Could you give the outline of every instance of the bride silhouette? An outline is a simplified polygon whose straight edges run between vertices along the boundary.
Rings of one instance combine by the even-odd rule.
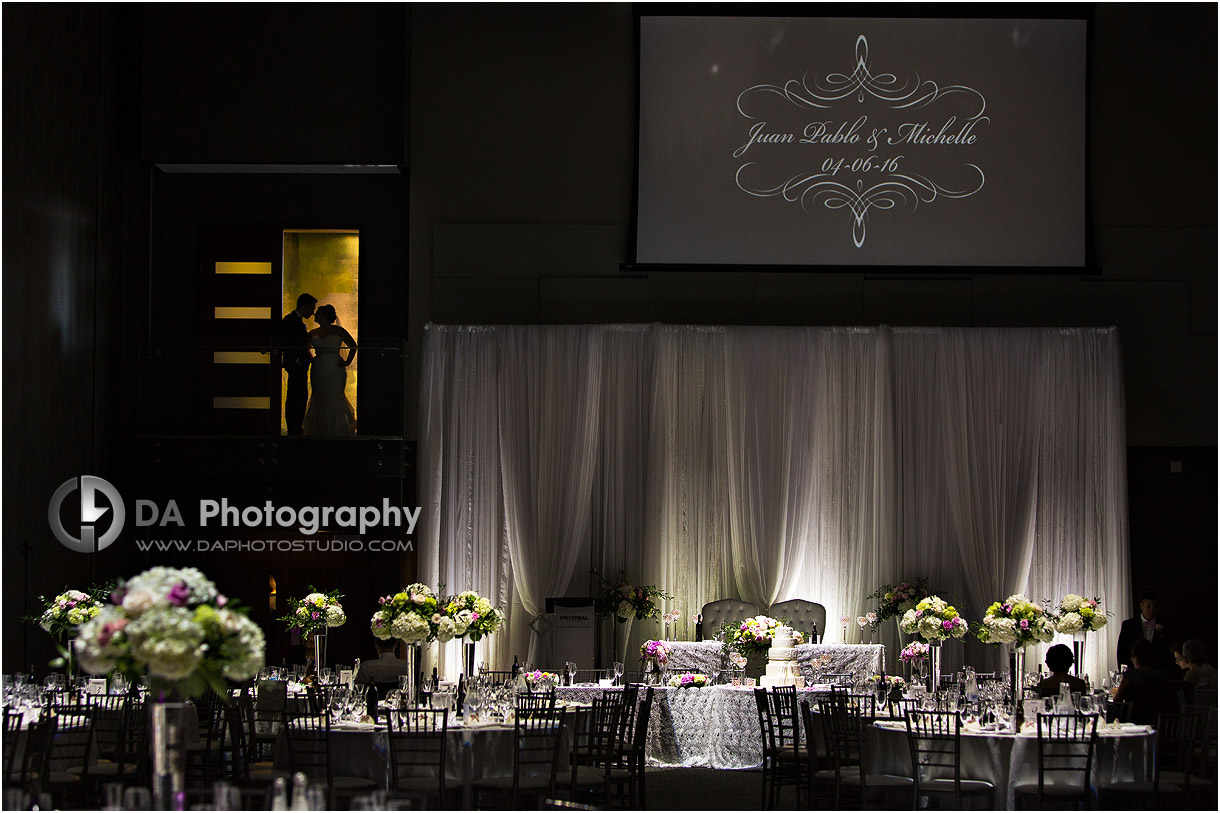
[[[347,367],[355,360],[358,348],[352,336],[342,327],[337,324],[338,318],[334,306],[327,304],[317,308],[314,317],[319,326],[309,333],[310,343],[315,353],[310,369],[311,393],[303,423],[304,434],[308,436],[348,436],[356,433],[356,419],[354,410],[345,393]],[[341,349],[345,344],[348,349],[346,360],[342,355]]]

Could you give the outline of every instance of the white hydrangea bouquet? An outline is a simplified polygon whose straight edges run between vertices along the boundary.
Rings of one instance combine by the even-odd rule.
[[[452,598],[445,607],[445,613],[438,622],[438,639],[443,643],[455,637],[464,637],[473,642],[499,631],[504,619],[503,613],[492,606],[489,600],[472,591],[465,591]]]
[[[995,602],[988,607],[980,627],[976,632],[978,638],[985,643],[997,644],[1012,643],[1019,647],[1048,642],[1054,638],[1055,630],[1052,620],[1041,607],[1031,602],[1023,595],[1018,594],[1008,597],[1004,602]]]
[[[955,608],[938,596],[932,595],[919,600],[914,608],[906,611],[901,618],[900,627],[904,634],[917,634],[926,641],[941,641],[951,638],[960,639],[968,632],[968,625]]]
[[[439,638],[443,616],[439,602],[433,590],[425,585],[415,582],[397,593],[379,598],[380,609],[371,617],[370,627],[374,636],[384,640],[395,638],[410,644],[425,643]]]
[[[309,593],[302,599],[288,597],[287,602],[289,613],[278,620],[285,623],[290,631],[296,629],[306,638],[328,628],[342,626],[346,621],[346,616],[340,601],[344,596],[337,590],[322,592],[312,585],[308,585]]]
[[[215,588],[214,584],[195,568],[154,567],[117,586],[108,604],[81,626],[73,648],[82,668],[93,675],[121,674],[133,683],[146,674],[152,687],[180,697],[198,697],[209,687],[223,694],[226,680],[241,681],[253,678],[264,664],[265,639],[262,630]]]
[[[75,637],[80,626],[98,614],[103,609],[103,601],[100,596],[109,591],[95,590],[88,593],[72,589],[67,589],[49,601],[43,597],[39,597],[45,608],[42,614],[37,618],[37,622],[42,629],[61,641],[66,637]]]
[[[1060,600],[1057,614],[1052,621],[1057,632],[1068,634],[1094,632],[1103,628],[1108,620],[1107,614],[1101,610],[1101,599],[1095,598],[1089,599],[1079,595],[1069,593]]]

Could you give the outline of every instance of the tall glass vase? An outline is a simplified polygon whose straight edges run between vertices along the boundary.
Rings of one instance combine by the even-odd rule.
[[[405,658],[407,665],[405,690],[408,705],[418,705],[419,701],[418,691],[419,687],[419,648],[417,644],[405,643]]]
[[[326,662],[328,630],[325,627],[318,631],[315,631],[313,635],[314,651],[314,663],[315,675],[319,683],[321,678],[322,670]]]
[[[476,641],[464,640],[462,645],[463,657],[463,672],[467,679],[474,677],[476,669]]]
[[[152,789],[156,809],[178,811],[186,810],[185,783],[187,747],[188,704],[181,702],[170,702],[160,701],[152,704],[151,727],[151,741],[153,764]]]
[[[1020,706],[1022,700],[1025,681],[1026,661],[1026,651],[1023,646],[1012,644],[1009,654],[1010,662],[1010,690],[1014,703]]]
[[[941,665],[942,641],[937,640],[928,642],[929,646],[930,674],[930,683],[929,690],[933,695],[938,691],[941,681]]]
[[[1074,672],[1077,677],[1082,677],[1084,670],[1084,662],[1086,651],[1086,633],[1082,631],[1073,633],[1072,647],[1074,658]]]

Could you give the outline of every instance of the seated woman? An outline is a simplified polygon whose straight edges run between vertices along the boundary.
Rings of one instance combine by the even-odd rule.
[[[1183,644],[1181,650],[1181,665],[1186,671],[1184,679],[1193,685],[1196,690],[1215,692],[1217,687],[1217,673],[1216,668],[1206,662],[1206,652],[1204,644],[1199,639],[1190,639]]]
[[[1163,672],[1152,667],[1155,656],[1155,651],[1151,642],[1139,638],[1131,648],[1131,665],[1124,673],[1121,681],[1114,691],[1114,700],[1120,702],[1131,702],[1129,722],[1137,724],[1156,725],[1159,712],[1171,710],[1168,706],[1164,685],[1166,678]]]
[[[1087,691],[1085,680],[1067,673],[1074,662],[1074,655],[1071,649],[1065,645],[1060,644],[1051,647],[1046,653],[1045,662],[1052,675],[1039,682],[1037,686],[1039,697],[1058,697],[1060,684],[1067,683],[1073,693]]]

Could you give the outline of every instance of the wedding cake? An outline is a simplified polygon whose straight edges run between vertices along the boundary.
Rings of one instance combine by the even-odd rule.
[[[801,689],[805,683],[797,664],[797,653],[792,628],[785,626],[775,627],[768,653],[768,659],[765,672],[760,681],[760,685],[765,688],[772,688],[778,686],[796,686]]]

